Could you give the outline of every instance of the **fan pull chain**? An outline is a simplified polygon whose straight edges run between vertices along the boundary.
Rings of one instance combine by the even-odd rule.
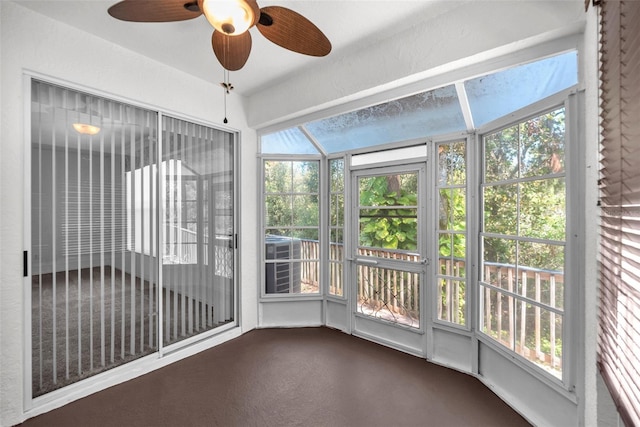
[[[224,69],[224,78],[223,80],[225,84],[224,103],[224,118],[223,123],[227,124],[228,123],[227,114],[227,95],[229,94],[228,79],[228,70]]]
[[[225,90],[224,95],[224,118],[223,123],[227,124],[228,123],[227,114],[227,96],[233,88],[233,86],[229,81],[229,71],[225,69],[224,71],[224,75],[223,82],[221,85]]]

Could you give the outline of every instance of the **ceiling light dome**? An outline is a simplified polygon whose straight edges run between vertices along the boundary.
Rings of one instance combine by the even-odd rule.
[[[200,0],[200,8],[210,23],[216,30],[228,35],[239,35],[244,33],[253,25],[256,18],[256,13],[251,1],[241,0]]]
[[[79,133],[85,135],[95,135],[100,132],[100,127],[84,123],[73,123],[73,128]]]

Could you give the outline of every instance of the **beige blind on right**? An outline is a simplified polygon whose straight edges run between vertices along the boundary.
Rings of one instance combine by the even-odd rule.
[[[626,425],[640,425],[640,61],[640,1],[627,0],[623,1],[606,0],[601,2],[600,84],[601,96],[601,220],[600,301],[598,364],[601,372]]]

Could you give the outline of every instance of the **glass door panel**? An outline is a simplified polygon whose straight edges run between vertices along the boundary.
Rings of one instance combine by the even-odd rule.
[[[416,253],[418,238],[418,209],[417,205],[418,195],[418,172],[410,172],[390,175],[370,176],[362,176],[358,178],[359,196],[359,231],[358,246],[361,252],[366,251],[367,256],[388,258],[400,253]]]
[[[358,297],[357,309],[359,313],[375,318],[415,328],[420,328],[420,273],[360,264],[357,269]]]
[[[157,113],[32,79],[31,90],[31,326],[30,336],[32,397],[38,396],[156,351],[158,347],[157,330],[158,281],[156,203]]]
[[[424,278],[424,240],[421,236],[424,222],[421,194],[424,169],[421,165],[398,168],[370,169],[353,172],[352,184],[355,204],[352,208],[354,212],[354,230],[353,259],[355,267],[353,277],[356,298],[354,311],[356,318],[356,331],[362,318],[394,326],[406,327],[416,331],[422,329],[422,289]]]
[[[234,216],[234,149],[233,136],[225,132],[165,116],[163,122],[163,149],[161,169],[162,187],[161,191],[164,210],[161,226],[163,237],[162,259],[164,311],[163,341],[165,345],[177,342],[194,335],[234,321],[234,251],[235,247]]]
[[[24,373],[31,385],[33,398],[157,351],[160,347],[235,321],[235,231],[234,134],[163,116],[162,151],[158,142],[159,113],[33,79],[31,84],[30,217],[31,328],[25,332],[30,343],[31,370]]]

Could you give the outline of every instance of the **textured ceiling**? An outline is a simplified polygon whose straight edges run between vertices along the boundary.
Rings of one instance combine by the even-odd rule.
[[[465,1],[450,0],[442,1],[427,0],[417,1],[326,0],[306,1],[298,0],[268,1],[259,1],[259,6],[278,5],[295,10],[314,22],[329,38],[333,47],[330,57],[319,58],[305,56],[288,51],[268,41],[254,28],[250,30],[253,40],[252,52],[244,68],[229,75],[237,93],[248,96],[268,86],[279,84],[291,77],[328,60],[335,60],[347,56],[435,15],[463,5]],[[211,43],[212,28],[203,16],[187,21],[171,23],[133,23],[116,20],[108,15],[107,9],[117,1],[89,0],[13,0],[27,8],[87,32],[207,81],[222,82],[224,78],[223,71],[212,52]]]

